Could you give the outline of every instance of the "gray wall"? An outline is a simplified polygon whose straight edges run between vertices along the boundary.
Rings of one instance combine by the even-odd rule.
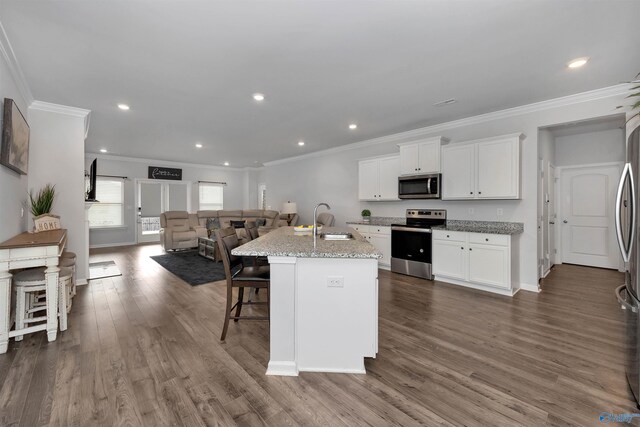
[[[538,128],[552,125],[608,115],[622,102],[622,95],[560,107],[552,108],[486,121],[477,120],[467,125],[455,123],[426,128],[420,133],[422,137],[442,135],[450,139],[454,144],[462,141],[520,132],[527,135],[522,144],[522,200],[502,201],[460,201],[456,202],[434,201],[364,202],[358,201],[358,159],[372,156],[399,152],[396,143],[417,138],[401,134],[343,151],[329,150],[321,154],[302,156],[284,161],[271,162],[266,165],[266,173],[269,204],[280,209],[283,202],[289,200],[297,202],[302,222],[309,223],[312,219],[312,211],[315,204],[322,201],[330,204],[338,225],[359,217],[360,211],[365,208],[371,209],[373,216],[403,216],[406,208],[445,208],[450,219],[498,220],[524,222],[526,231],[520,237],[520,282],[532,288],[537,285],[537,224],[536,220],[538,208],[537,188]],[[505,210],[503,216],[497,217],[497,208]]]
[[[560,166],[579,165],[612,162],[620,162],[625,160],[625,138],[623,129],[608,130],[565,136],[559,136],[555,138],[555,165]]]
[[[26,211],[28,210],[25,205],[28,190],[27,175],[21,175],[4,166],[0,166],[0,242],[26,230],[27,218]],[[9,71],[8,65],[4,57],[0,54],[0,126],[2,123],[2,113],[4,105],[4,98],[10,98],[14,100],[29,123],[28,110],[25,99],[19,93],[16,83],[13,79]],[[25,214],[21,217],[21,211],[24,206]]]
[[[124,190],[125,194],[124,227],[115,229],[91,229],[90,234],[90,247],[96,247],[123,244],[131,244],[136,242],[136,233],[135,224],[136,218],[135,185],[135,179],[146,179],[148,166],[162,166],[183,168],[183,181],[191,181],[191,212],[198,211],[198,181],[220,181],[228,183],[224,188],[224,209],[244,209],[246,188],[245,179],[246,171],[237,169],[214,167],[209,167],[201,165],[178,165],[160,161],[146,161],[124,158],[120,159],[115,156],[106,156],[87,153],[85,157],[85,167],[87,171],[92,160],[98,157],[98,175],[107,175],[126,176],[130,179],[125,181]]]

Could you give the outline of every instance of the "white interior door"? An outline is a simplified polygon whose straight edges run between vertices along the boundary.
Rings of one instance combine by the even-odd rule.
[[[616,242],[614,223],[616,188],[621,171],[620,165],[598,165],[575,168],[566,168],[561,171],[562,235],[562,254],[563,262],[605,268],[618,268],[620,256]]]
[[[158,182],[138,182],[137,188],[138,192],[137,202],[138,204],[137,230],[137,239],[138,243],[159,242],[160,219],[159,217],[162,210],[162,185]]]

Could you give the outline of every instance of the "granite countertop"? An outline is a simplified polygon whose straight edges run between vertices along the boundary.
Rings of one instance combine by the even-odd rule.
[[[232,254],[238,256],[277,256],[311,258],[340,258],[373,259],[381,258],[382,254],[370,243],[354,230],[350,228],[340,227],[324,227],[320,232],[352,232],[354,239],[347,240],[337,240],[327,241],[318,236],[316,249],[313,248],[313,237],[311,232],[296,233],[292,227],[280,227],[258,238],[232,250]]]
[[[524,224],[517,222],[480,221],[456,220],[447,220],[446,225],[444,226],[436,226],[432,229],[437,229],[450,231],[471,232],[493,234],[513,235],[522,233],[524,230]]]
[[[366,222],[361,219],[352,221],[346,221],[347,224],[361,225],[382,226],[390,226],[393,224],[406,225],[406,218],[402,217],[374,217],[372,216],[369,222]]]

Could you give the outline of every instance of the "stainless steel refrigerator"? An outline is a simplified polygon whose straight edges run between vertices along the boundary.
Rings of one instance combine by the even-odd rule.
[[[638,267],[640,263],[640,252],[638,247],[640,243],[640,237],[638,231],[639,221],[640,183],[638,179],[640,171],[640,118],[636,117],[627,123],[626,130],[627,157],[617,190],[615,210],[615,219],[617,238],[625,265],[625,283],[617,288],[615,292],[618,300],[625,311],[626,325],[626,375],[637,404],[640,402],[640,335],[640,278],[638,274]]]

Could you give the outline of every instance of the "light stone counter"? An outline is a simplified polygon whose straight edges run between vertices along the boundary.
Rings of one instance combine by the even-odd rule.
[[[511,235],[523,233],[525,224],[517,222],[480,221],[454,220],[447,220],[446,225],[444,226],[434,226],[433,229],[453,231],[494,234]]]
[[[358,233],[351,228],[337,227],[325,227],[320,230],[321,233],[328,232],[351,232],[355,239],[345,240],[335,240],[327,241],[318,236],[316,249],[313,248],[313,237],[311,232],[295,232],[293,227],[280,227],[258,238],[232,250],[232,254],[238,256],[267,256],[313,258],[346,258],[377,259],[382,257],[381,253]]]
[[[365,225],[378,226],[390,226],[393,224],[403,225],[406,224],[406,217],[374,217],[372,216],[369,222],[366,222],[361,219],[352,221],[347,221],[347,224]]]

